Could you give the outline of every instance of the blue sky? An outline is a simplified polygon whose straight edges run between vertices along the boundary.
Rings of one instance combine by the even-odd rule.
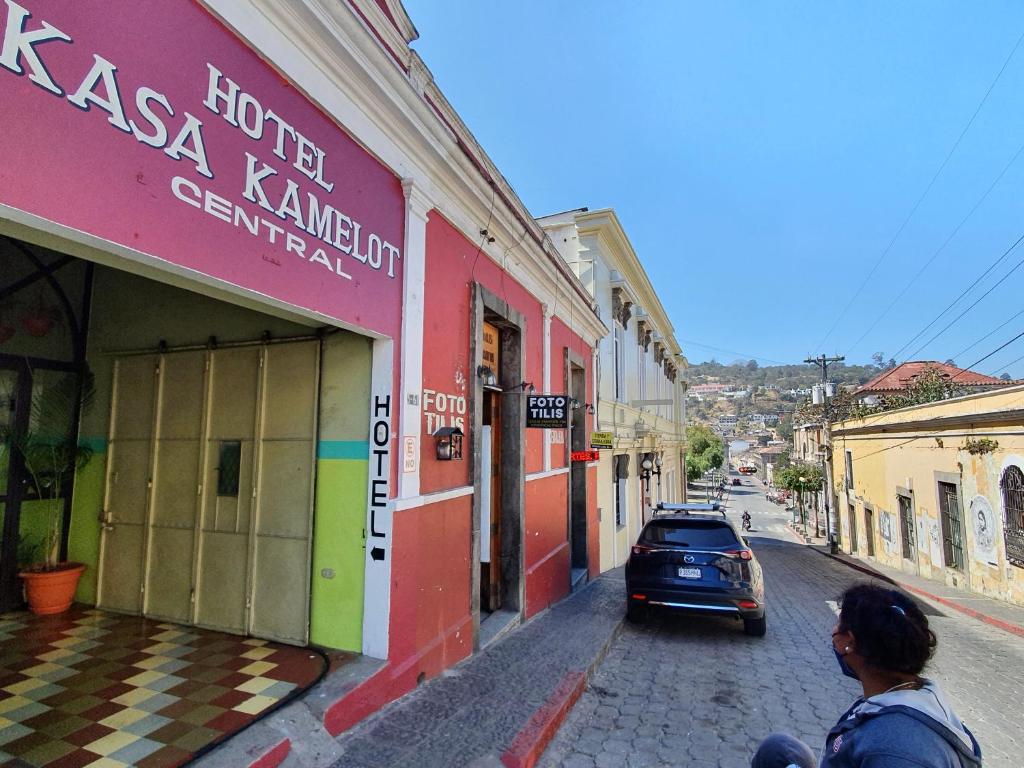
[[[849,363],[866,362],[876,350],[901,359],[953,359],[965,366],[1024,330],[1024,313],[969,350],[963,350],[1023,309],[1024,265],[935,341],[918,352],[919,347],[1024,258],[1024,242],[920,339],[898,352],[1024,233],[1024,133],[1024,44],[1020,45],[936,181],[846,315],[840,316],[941,166],[1024,31],[1024,2],[682,2],[405,0],[421,38],[414,43],[445,93],[535,216],[577,207],[615,207],[674,324],[677,337],[691,361],[757,356],[763,363],[796,361],[820,352],[847,354]],[[979,365],[979,370],[1023,376],[1024,337]],[[862,336],[971,211],[1004,169],[1005,173],[919,279],[862,340]]]

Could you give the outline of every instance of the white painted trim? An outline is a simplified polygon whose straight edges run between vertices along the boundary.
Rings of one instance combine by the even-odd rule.
[[[394,343],[390,340],[378,340],[373,345],[369,418],[369,461],[364,574],[362,643],[364,655],[379,659],[388,659],[393,547],[393,521],[394,503],[391,497],[391,468],[396,439],[394,426],[397,422],[395,396],[393,392],[393,369]],[[374,504],[382,495],[386,502]],[[379,435],[383,425],[387,434]]]
[[[421,448],[425,437],[422,433],[422,413],[425,275],[427,217],[432,205],[421,187],[411,178],[403,181],[405,200],[405,233],[402,323],[401,384],[398,408],[403,450],[406,438],[414,438],[416,447],[416,466],[413,472],[399,471],[397,496],[404,498],[419,496]]]
[[[569,472],[569,467],[563,467],[539,472],[526,475],[526,481],[528,482],[547,478],[565,474],[566,476]]]
[[[422,507],[441,502],[466,496],[472,495],[474,491],[473,486],[464,486],[456,488],[409,498],[404,498],[396,500],[394,507],[396,512]]]
[[[542,393],[551,393],[551,330],[552,309],[550,304],[544,303],[542,307],[543,317],[543,374]],[[552,441],[551,430],[544,430],[543,437],[543,447],[544,453],[543,460],[544,472],[551,471],[551,453]]]

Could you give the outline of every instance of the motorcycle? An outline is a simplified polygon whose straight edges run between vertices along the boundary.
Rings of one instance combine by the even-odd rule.
[[[751,523],[751,518],[748,512],[743,514],[742,521],[742,528],[744,531],[748,531],[752,530]]]

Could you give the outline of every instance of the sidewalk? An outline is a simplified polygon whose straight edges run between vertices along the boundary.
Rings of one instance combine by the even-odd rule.
[[[620,626],[624,609],[624,582],[621,568],[601,576],[583,589],[424,686],[381,710],[339,737],[340,759],[335,765],[356,768],[390,766],[414,766],[421,768],[461,765],[518,767],[532,766],[587,683],[587,678],[602,658]]]
[[[476,768],[528,768],[534,765],[581,693],[619,630],[624,614],[624,571],[622,567],[606,573],[512,632],[500,636],[484,649],[373,714],[333,739],[323,726],[327,707],[377,670],[383,662],[360,659],[328,678],[308,693],[197,761],[194,768],[381,768],[397,766],[421,768],[461,766]]]
[[[1016,635],[1024,637],[1024,608],[971,592],[955,589],[937,581],[901,571],[840,552],[836,554],[830,553],[827,542],[820,538],[814,538],[809,546],[819,553],[873,577],[889,582],[909,592],[914,593]]]

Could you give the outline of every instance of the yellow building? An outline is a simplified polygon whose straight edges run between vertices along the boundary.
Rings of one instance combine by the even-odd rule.
[[[859,557],[961,589],[1024,605],[1024,385],[895,410],[833,425],[833,470],[842,549]]]

